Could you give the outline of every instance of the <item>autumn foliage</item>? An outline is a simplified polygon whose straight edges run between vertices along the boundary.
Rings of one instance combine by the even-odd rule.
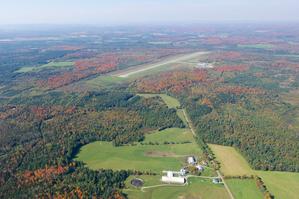
[[[51,166],[53,167],[47,167],[42,169],[38,169],[33,171],[24,171],[21,175],[19,182],[21,184],[29,185],[34,183],[40,180],[44,180],[46,181],[50,180],[54,177],[61,174],[65,173],[68,169],[67,167],[57,166],[59,167],[55,167]]]
[[[278,60],[274,62],[273,62],[271,66],[275,68],[285,68],[296,69],[294,70],[299,71],[299,64],[298,62],[294,62],[283,59],[279,60]]]
[[[219,52],[210,54],[209,57],[212,60],[217,61],[230,60],[234,61],[243,57],[242,53],[234,51],[229,51],[227,52]]]
[[[137,83],[137,90],[145,92],[159,92],[165,90],[166,90],[170,91],[174,93],[178,93],[193,84],[203,82],[207,80],[207,73],[205,70],[197,69],[193,69],[195,70],[181,71],[176,71],[166,72],[162,74],[157,77],[153,78],[139,80]]]
[[[260,94],[264,94],[265,92],[261,89],[257,88],[253,88],[238,86],[226,86],[224,87],[220,87],[215,89],[215,92],[218,93],[230,93],[238,95],[243,94],[256,94],[254,95]]]
[[[224,65],[226,66],[221,66],[214,69],[215,71],[223,73],[224,72],[243,72],[249,69],[248,68],[248,67],[244,65]]]
[[[35,117],[36,118],[40,120],[45,119],[50,116],[59,115],[57,114],[64,115],[71,114],[75,112],[76,110],[77,109],[73,106],[65,107],[56,105],[54,106],[46,106],[48,107],[42,106],[31,106],[30,108]]]

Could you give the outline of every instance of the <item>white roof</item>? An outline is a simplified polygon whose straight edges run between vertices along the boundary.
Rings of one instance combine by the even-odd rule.
[[[174,177],[162,176],[162,182],[169,183],[175,183],[184,184],[185,182],[185,178],[181,177]]]

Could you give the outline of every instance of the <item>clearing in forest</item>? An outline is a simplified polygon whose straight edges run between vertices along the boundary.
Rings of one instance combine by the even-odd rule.
[[[39,66],[33,67],[34,66],[29,66],[23,67],[16,71],[18,73],[23,73],[34,72],[38,72],[44,69],[52,69],[59,68],[70,67],[74,65],[74,63],[72,62],[50,62],[50,63]]]
[[[165,94],[137,94],[140,96],[147,98],[155,97],[156,96],[160,96],[166,104],[168,107],[169,108],[176,108],[180,106],[180,102],[176,99],[172,97]]]
[[[184,164],[188,155],[194,155],[198,157],[202,157],[202,151],[195,142],[190,131],[187,129],[172,129],[166,129],[157,133],[159,134],[148,134],[143,143],[139,143],[125,146],[114,147],[111,142],[105,142],[99,141],[91,143],[82,147],[75,160],[82,161],[91,169],[98,169],[102,168],[118,170],[122,169],[126,170],[130,169],[134,169],[142,171],[150,171],[159,173],[164,170],[179,170]],[[163,142],[170,142],[166,144]],[[154,154],[161,154],[159,155],[152,155]],[[168,157],[167,154],[171,154]],[[190,141],[187,143],[183,142]],[[173,136],[169,135],[173,134]]]
[[[237,152],[235,148],[227,146],[216,145],[214,144],[209,144],[210,149],[211,148],[215,155],[217,160],[219,161],[221,165],[221,169],[220,170],[224,175],[225,176],[235,176],[250,175],[254,174],[253,170],[252,170],[247,162],[242,156],[239,152]]]

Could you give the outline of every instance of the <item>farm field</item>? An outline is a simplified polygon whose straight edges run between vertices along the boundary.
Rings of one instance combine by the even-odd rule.
[[[23,67],[16,71],[18,73],[37,72],[40,71],[44,69],[53,68],[53,69],[56,68],[70,67],[73,66],[74,63],[72,62],[50,62],[50,63],[42,65],[37,67],[33,67],[29,66],[27,67]]]
[[[275,197],[275,199],[298,199],[299,176],[299,173],[286,172],[266,171],[256,171],[256,174],[262,178],[268,189]]]
[[[134,75],[148,71],[171,64],[174,64],[200,56],[204,54],[206,54],[206,52],[195,52],[197,53],[193,53],[185,55],[179,55],[154,63],[147,64],[141,65],[137,67],[131,68],[121,71],[119,71],[113,74],[113,76],[121,77],[123,78],[127,78]]]
[[[189,129],[171,128],[160,131],[155,131],[150,134],[147,134],[146,137],[145,141],[148,142],[156,142],[161,143],[162,139],[163,141],[174,142],[186,142],[184,141],[194,142],[194,140],[192,134]]]
[[[254,180],[255,179],[228,179],[224,181],[228,184],[228,185],[231,191],[232,191],[235,198],[236,199],[262,199],[263,197],[263,196],[262,192],[258,189]]]
[[[243,158],[241,154],[237,152],[235,148],[226,146],[217,145],[213,144],[209,144],[210,149],[211,148],[215,155],[217,160],[221,163],[221,171],[224,175],[225,176],[237,176],[248,175],[252,175],[254,172],[250,167],[246,160]]]
[[[208,199],[228,199],[229,197],[223,185],[215,185],[210,181],[212,180],[193,177],[188,179],[188,185],[182,186],[179,185],[156,187],[142,190],[145,192],[143,192],[139,189],[132,187],[127,180],[127,188],[123,191],[128,194],[129,198],[136,199],[141,199],[139,198],[148,199],[203,199],[201,198]],[[145,181],[151,181],[151,183],[155,183],[155,177],[149,176],[140,177]],[[146,183],[145,186],[149,186]]]
[[[76,160],[84,162],[90,169],[97,169],[104,168],[117,170],[124,169],[134,169],[144,171],[160,172],[164,170],[170,170],[168,169],[179,170],[184,164],[186,156],[191,155],[201,156],[202,152],[201,150],[195,142],[183,144],[174,144],[144,145],[139,144],[133,145],[128,145],[119,147],[115,147],[109,142],[104,142],[98,141],[87,145],[83,146],[77,156]],[[163,134],[169,135],[174,132],[176,136],[180,133],[187,135],[185,136],[178,136],[176,139],[177,142],[192,138],[192,136],[186,134],[186,129],[173,129],[169,130],[167,129],[163,131],[160,131],[158,135],[151,134],[149,135],[149,140],[159,140],[159,143],[163,143],[164,141],[168,141],[168,137]],[[146,137],[144,142],[148,142]]]
[[[298,198],[299,177],[299,173],[285,172],[268,171],[264,171],[252,170],[245,159],[232,147],[210,144],[209,145],[210,147],[215,154],[217,159],[221,164],[221,172],[225,175],[256,175],[262,178],[270,193],[274,195],[276,199],[282,199],[286,198],[290,199],[294,199]],[[236,199],[241,198],[243,194],[248,192],[248,194],[253,193],[253,187],[248,181],[247,184],[243,178],[237,184],[235,179],[231,180],[225,180],[233,192],[236,196]],[[249,191],[248,187],[252,187]],[[242,185],[243,183],[248,185]]]

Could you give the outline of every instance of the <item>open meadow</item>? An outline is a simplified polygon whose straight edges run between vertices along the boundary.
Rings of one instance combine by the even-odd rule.
[[[150,171],[159,173],[164,170],[179,170],[184,164],[188,155],[194,155],[198,157],[202,156],[202,151],[194,141],[191,132],[187,129],[166,129],[155,133],[147,135],[144,141],[145,144],[140,143],[136,144],[117,147],[114,147],[111,142],[103,142],[99,141],[83,146],[77,156],[76,160],[85,162],[86,166],[92,169],[98,169],[102,168],[118,170],[124,169],[125,170],[132,169],[144,171]],[[164,144],[164,142],[177,142],[174,144]],[[178,143],[181,142],[185,142],[188,141],[191,143]]]
[[[23,67],[17,70],[16,72],[19,73],[38,72],[42,70],[51,68],[52,69],[59,68],[70,67],[74,65],[74,63],[72,62],[50,62],[50,63],[39,66],[33,67],[34,66],[29,66]]]
[[[286,172],[266,171],[256,171],[257,175],[262,178],[268,189],[275,197],[275,199],[298,199],[299,197],[298,193],[299,185],[299,173]]]
[[[242,156],[239,152],[237,152],[235,148],[226,146],[217,145],[213,144],[209,144],[209,146],[212,150],[215,155],[217,160],[219,161],[221,165],[221,169],[220,170],[224,175],[225,176],[234,176],[251,175],[254,173],[247,162]]]
[[[151,133],[146,135],[146,137],[145,141],[148,142],[152,142],[157,143],[155,142],[161,143],[162,141],[175,142],[194,142],[194,139],[192,134],[189,129],[182,128],[184,129],[176,128],[170,128],[162,131],[155,131]]]
[[[254,179],[227,179],[225,180],[233,194],[235,198],[236,199],[261,199],[263,198],[263,194],[262,193],[258,188]]]
[[[275,199],[286,199],[284,198],[293,199],[297,199],[298,197],[299,177],[299,173],[286,172],[266,171],[260,171],[251,169],[249,165],[245,159],[232,147],[210,144],[209,145],[221,165],[221,172],[225,175],[229,176],[252,175],[256,175],[262,178],[263,181],[270,192],[270,193],[274,195]],[[250,194],[259,194],[254,191],[258,189],[253,186],[251,180],[241,180],[231,179],[226,181],[233,193],[236,197],[236,199],[241,198],[248,198],[247,196],[250,196]],[[255,197],[250,197],[251,198]]]

